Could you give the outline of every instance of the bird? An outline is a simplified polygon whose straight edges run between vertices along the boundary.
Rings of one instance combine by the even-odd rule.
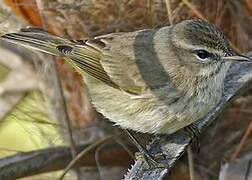
[[[92,103],[96,110],[120,127],[142,133],[157,134],[171,134],[181,129],[191,125],[202,118],[220,101],[224,88],[224,81],[231,63],[236,62],[252,62],[250,58],[240,54],[233,50],[225,36],[217,27],[210,23],[199,19],[185,20],[173,25],[152,29],[145,29],[132,32],[116,32],[87,39],[75,40],[71,40],[53,35],[42,29],[35,27],[28,27],[22,28],[18,33],[8,33],[0,37],[0,39],[21,46],[63,58],[81,74],[88,88],[88,93]]]

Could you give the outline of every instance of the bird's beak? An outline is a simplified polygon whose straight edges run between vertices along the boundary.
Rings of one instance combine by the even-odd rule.
[[[222,58],[223,60],[237,62],[251,62],[252,64],[252,58],[242,55],[238,54],[234,54],[236,55],[227,56]]]

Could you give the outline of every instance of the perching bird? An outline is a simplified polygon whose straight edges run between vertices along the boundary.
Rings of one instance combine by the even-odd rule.
[[[240,61],[252,62],[250,58],[238,54],[232,49],[223,34],[213,25],[201,20],[187,20],[172,26],[168,26],[158,29],[146,29],[142,31],[114,33],[97,37],[93,39],[83,40],[69,40],[52,35],[42,29],[29,27],[23,29],[18,33],[12,33],[4,35],[0,38],[15,44],[58,56],[62,57],[79,71],[83,76],[88,87],[89,93],[93,104],[100,113],[123,128],[129,129],[145,133],[166,134],[170,134],[193,123],[206,115],[220,100],[223,90],[224,80],[230,65],[233,61],[242,62]]]

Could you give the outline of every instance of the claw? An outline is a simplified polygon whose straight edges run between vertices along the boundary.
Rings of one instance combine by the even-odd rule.
[[[164,168],[167,168],[168,166],[167,164],[160,162],[156,161],[159,160],[161,159],[161,158],[160,154],[158,154],[154,156],[148,155],[150,154],[145,154],[138,152],[135,154],[136,160],[141,160],[145,162],[146,162],[146,163],[148,166],[147,170],[148,169]],[[163,153],[162,155],[162,160],[164,159]]]

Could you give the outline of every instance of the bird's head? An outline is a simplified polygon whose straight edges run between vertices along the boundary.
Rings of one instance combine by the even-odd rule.
[[[223,34],[218,28],[211,24],[202,20],[187,20],[177,24],[173,27],[171,37],[173,46],[174,46],[178,53],[177,54],[179,59],[184,66],[198,75],[204,76],[208,76],[216,74],[221,71],[222,67],[224,67],[232,62],[252,62],[251,58],[241,55],[237,53],[230,47],[229,43]]]

